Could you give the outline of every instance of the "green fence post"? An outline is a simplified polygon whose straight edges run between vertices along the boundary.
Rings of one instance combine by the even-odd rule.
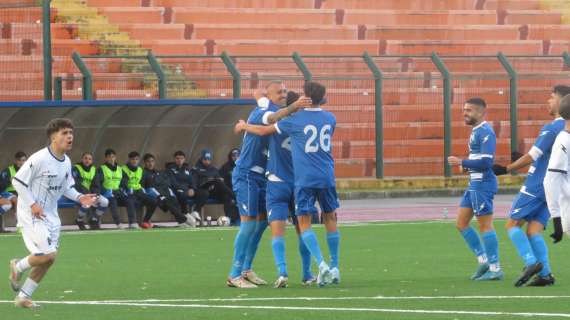
[[[63,81],[62,77],[59,76],[55,78],[54,87],[54,100],[58,101],[62,101],[63,97]]]
[[[565,64],[569,69],[570,67],[570,54],[566,51],[564,52],[563,53],[563,59]]]
[[[167,77],[163,69],[153,53],[149,49],[147,56],[148,61],[152,69],[156,73],[158,83],[159,99],[167,99]]]
[[[374,76],[375,84],[375,133],[376,155],[376,178],[381,180],[384,176],[383,147],[383,99],[382,101],[383,96],[382,91],[383,87],[382,83],[383,79],[383,75],[380,69],[367,52],[363,54],[364,61]]]
[[[222,60],[228,71],[232,75],[233,81],[233,98],[237,99],[241,97],[241,75],[238,69],[229,55],[224,51],[220,56]]]
[[[295,63],[303,75],[305,81],[311,81],[312,79],[312,74],[307,66],[304,62],[302,58],[299,53],[295,52],[292,54],[292,58]]]
[[[505,55],[501,51],[497,55],[498,59],[505,70],[509,76],[510,98],[509,102],[510,104],[510,116],[511,138],[511,152],[514,152],[518,150],[518,130],[517,126],[518,112],[518,75],[514,68]]]
[[[452,132],[451,120],[452,89],[451,74],[446,66],[440,57],[434,52],[431,57],[432,61],[437,68],[441,74],[443,78],[444,124],[444,173],[445,177],[451,177],[451,166],[449,165],[448,158],[451,154]]]
[[[81,57],[79,53],[73,51],[72,59],[75,64],[82,74],[83,79],[83,89],[82,87],[83,100],[93,100],[92,84],[93,80],[92,74]]]
[[[52,100],[52,55],[51,32],[51,13],[50,8],[51,0],[44,0],[42,4],[43,4],[42,12],[43,26],[42,36],[43,48],[43,61],[44,83],[44,100]]]

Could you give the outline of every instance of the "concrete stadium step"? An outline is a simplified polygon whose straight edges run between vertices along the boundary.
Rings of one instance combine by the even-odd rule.
[[[545,54],[557,55],[561,55],[565,52],[570,52],[570,41],[566,40],[552,40],[554,41],[550,41],[548,52],[547,53],[545,49]]]
[[[536,40],[519,41],[515,40],[489,41],[482,41],[460,40],[456,41],[444,40],[439,41],[425,40],[402,41],[398,40],[387,40],[384,47],[380,50],[382,54],[395,55],[429,55],[434,52],[444,55],[494,55],[500,52],[509,55],[542,55],[543,51],[543,42]]]
[[[85,3],[90,6],[95,7],[141,7],[143,1],[139,0],[84,0]]]
[[[130,23],[118,23],[118,31],[126,32],[133,38],[141,40],[154,40],[158,39],[167,40],[180,40],[184,39],[186,26],[183,24],[152,24]],[[54,38],[71,38],[73,39],[80,38],[82,28],[89,28],[90,31],[97,30],[98,26],[93,24],[88,25],[80,24],[57,23],[52,25],[52,34]],[[109,24],[101,24],[100,29],[105,32],[109,27]]]
[[[43,36],[43,27],[41,23],[2,23],[0,26],[0,33],[4,39],[26,39],[41,40]],[[67,29],[59,27],[57,24],[52,24],[52,39],[71,39],[70,33]]]
[[[18,55],[0,55],[0,74],[7,73],[43,73],[43,56],[39,55],[22,56]],[[53,59],[53,71],[56,73],[72,73],[78,71],[73,64],[70,57],[60,56],[55,56]]]
[[[528,25],[528,40],[565,40],[570,39],[570,25]]]
[[[198,7],[219,8],[296,8],[312,9],[315,5],[315,0],[153,0],[152,6],[171,7],[185,7],[194,8]]]
[[[445,11],[409,10],[345,10],[344,15],[343,24],[350,25],[392,25],[396,26],[411,25],[497,25],[497,11],[485,10],[467,10]]]
[[[9,39],[0,39],[0,55],[20,55],[24,56],[33,55],[42,55],[42,42],[38,40],[26,39],[19,40]],[[98,53],[98,48],[96,44],[89,41],[82,40],[62,39],[54,39],[52,42],[52,51],[54,55],[71,55],[71,53],[75,51],[81,54],[88,55]]]
[[[142,47],[149,49],[156,55],[201,55],[210,54],[213,52],[208,52],[206,46],[206,42],[203,40],[144,40],[140,42]]]
[[[503,69],[497,58],[480,58],[464,57],[466,58],[455,57],[451,58],[447,57],[443,57],[444,62],[450,71],[454,74],[457,72],[493,73]],[[530,60],[525,58],[516,59],[511,57],[510,62],[514,65],[516,70],[535,71],[564,71],[564,61],[560,58],[542,57],[544,58]],[[434,64],[428,59],[402,59],[403,63],[406,67],[412,71],[425,72],[434,70]],[[381,68],[385,64],[381,63]]]
[[[499,24],[503,24],[502,22],[505,24],[513,24],[517,25],[526,24],[562,24],[562,14],[558,12],[553,11],[541,10],[504,10],[504,21],[501,21],[501,17],[499,17]]]
[[[164,8],[144,7],[99,7],[98,12],[108,18],[109,22],[116,24],[125,23],[154,24],[158,24],[163,23]]]
[[[517,10],[541,10],[541,0],[488,0],[484,2],[482,9],[489,10],[502,10],[506,9]]]
[[[38,6],[39,7],[33,7],[11,8],[0,8],[0,20],[4,23],[37,23],[41,22],[42,18],[42,8]],[[52,19],[55,14],[55,9],[52,13]]]
[[[425,0],[421,1],[409,0],[340,0],[322,0],[322,4],[321,8],[348,9],[386,10],[442,10],[475,9],[474,1],[470,0]]]
[[[248,9],[206,8],[192,8],[176,7],[172,9],[172,15],[171,19],[173,23],[198,24],[288,24],[296,25],[317,24],[327,24],[332,25],[336,24],[336,10],[293,9]]]
[[[520,27],[516,25],[474,25],[460,26],[456,25],[450,26],[444,26],[440,25],[436,26],[429,25],[407,26],[366,26],[365,39],[372,40],[520,40]]]
[[[98,100],[126,100],[133,99],[150,100],[154,100],[158,98],[158,93],[151,90],[141,90],[127,89],[123,90],[107,89],[101,89],[94,92],[95,97],[94,98]]]
[[[246,40],[242,41],[226,40],[215,41],[215,54],[220,54],[224,51],[231,55],[291,55],[294,51],[304,55],[325,55],[329,54],[360,55],[366,51],[372,53],[378,52],[379,48],[379,41],[369,40],[301,40],[287,41],[265,40]]]
[[[260,24],[196,24],[187,26],[192,39],[238,40],[262,40],[266,39],[281,40],[359,40],[359,30],[358,26],[318,25],[309,24],[305,25],[294,25],[270,24],[266,25]]]

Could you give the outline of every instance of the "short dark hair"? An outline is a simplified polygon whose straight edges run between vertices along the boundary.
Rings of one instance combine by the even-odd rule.
[[[66,118],[55,118],[57,119],[53,119],[47,124],[46,129],[46,133],[49,139],[52,135],[53,134],[63,129],[72,129],[74,128],[73,124],[71,120]]]
[[[145,162],[150,159],[155,159],[155,156],[154,155],[150,153],[146,153],[145,155],[144,153],[143,160]]]
[[[104,156],[106,157],[112,155],[116,155],[116,154],[115,150],[114,150],[110,148],[109,148],[105,150]]]
[[[326,93],[326,87],[321,84],[317,82],[309,81],[307,81],[304,86],[304,95],[311,98],[313,106],[314,105],[320,105],[323,100]]]
[[[174,157],[181,156],[186,157],[186,155],[183,151],[179,150],[174,153]]]
[[[296,102],[300,97],[300,96],[297,92],[293,91],[288,91],[287,96],[287,98],[286,105],[290,105]]]
[[[570,120],[570,94],[566,94],[562,99],[560,103],[559,113],[562,118],[566,120]]]
[[[140,154],[136,151],[132,151],[128,154],[128,158],[131,159],[136,157],[140,157]]]
[[[89,155],[93,157],[93,153],[89,152],[84,152],[81,157],[82,158],[86,156],[87,155]]]
[[[471,98],[466,101],[465,104],[470,104],[479,106],[483,108],[486,108],[487,106],[487,104],[484,99],[477,97],[473,98]]]
[[[24,157],[28,158],[26,153],[22,151],[19,151],[15,153],[14,158],[14,159],[18,160]]]
[[[555,85],[552,92],[558,95],[563,98],[564,97],[570,94],[570,86],[562,85]]]

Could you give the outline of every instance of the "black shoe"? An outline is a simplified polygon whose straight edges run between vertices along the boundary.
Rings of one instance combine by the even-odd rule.
[[[543,267],[542,263],[538,262],[536,263],[528,266],[523,269],[523,273],[522,274],[518,279],[515,284],[515,287],[520,287],[527,283],[533,276],[537,274],[541,271]]]
[[[82,231],[87,229],[84,221],[82,220],[76,219],[75,221],[80,230],[82,230]]]
[[[100,223],[98,219],[92,219],[89,221],[90,229],[91,230],[99,230],[100,228]]]
[[[543,276],[538,275],[526,286],[535,287],[541,287],[550,286],[555,284],[555,280],[552,274],[547,274],[549,275],[543,277]]]

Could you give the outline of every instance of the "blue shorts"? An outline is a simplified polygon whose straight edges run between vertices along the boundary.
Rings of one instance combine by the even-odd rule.
[[[266,188],[267,180],[263,175],[251,172],[253,173],[237,174],[232,177],[234,193],[235,193],[237,205],[239,209],[239,214],[243,216],[257,217],[261,213],[266,213]]]
[[[295,200],[296,216],[311,215],[318,213],[315,203],[318,201],[322,211],[325,213],[330,213],[339,208],[339,202],[337,193],[335,187],[325,188],[315,188],[295,187]]]
[[[532,221],[536,221],[540,223],[545,227],[546,227],[550,218],[550,213],[548,209],[547,204],[542,198],[535,197],[521,193],[519,193],[513,202],[509,216],[513,220],[519,221],[520,220],[524,220],[528,222]]]
[[[472,209],[475,216],[480,216],[489,215],[493,214],[493,201],[495,193],[494,192],[490,192],[475,190],[471,190],[467,189],[460,203],[460,208],[468,208]]]
[[[13,193],[9,192],[1,192],[0,194],[0,198],[11,199],[15,197],[15,195]]]
[[[267,186],[267,197],[266,197],[268,217],[268,222],[277,221],[286,221],[290,214],[292,207],[294,204],[294,185],[286,182],[276,182],[268,181]]]

